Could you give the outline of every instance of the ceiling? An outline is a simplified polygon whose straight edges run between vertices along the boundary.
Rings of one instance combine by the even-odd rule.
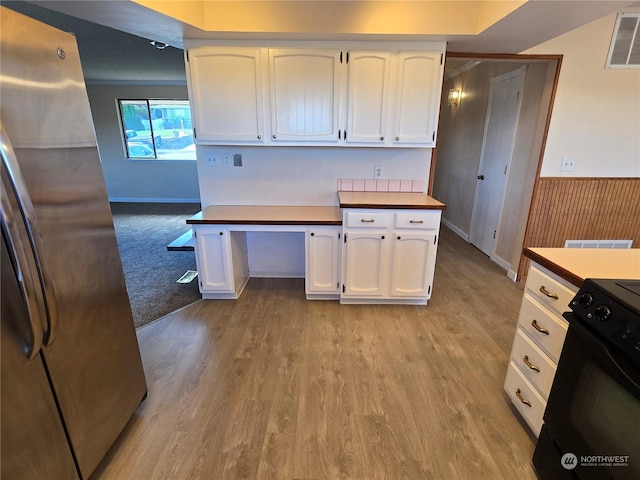
[[[518,53],[610,13],[638,6],[640,2],[607,0],[601,1],[525,0],[509,2],[488,1],[480,2],[335,0],[331,1],[299,0],[225,1],[207,1],[185,0],[181,2],[144,0],[3,1],[3,5],[76,35],[87,83],[108,82],[185,83],[185,75],[182,47],[184,38],[219,39],[263,39],[374,40],[447,41],[447,51],[471,53]],[[429,21],[416,18],[416,12],[426,15],[435,4],[440,6]],[[469,9],[481,3],[485,5],[478,18],[467,19],[471,14]],[[170,44],[163,51],[148,44],[151,39]],[[447,8],[452,8],[459,21],[446,23]],[[176,9],[171,15],[157,11],[159,6]],[[342,12],[342,22],[323,21]],[[500,10],[488,21],[486,10]],[[395,19],[387,13],[392,6]]]

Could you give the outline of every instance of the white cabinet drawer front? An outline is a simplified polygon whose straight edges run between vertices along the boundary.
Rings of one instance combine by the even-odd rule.
[[[377,212],[346,212],[346,226],[352,228],[356,227],[361,228],[387,228],[392,226],[394,215],[393,213]]]
[[[545,400],[547,399],[552,385],[556,370],[556,365],[543,351],[539,349],[525,333],[520,329],[518,329],[515,337],[511,356],[512,362],[516,363],[527,378],[538,390],[541,395]]]
[[[543,308],[527,293],[525,293],[520,312],[518,323],[519,325],[539,347],[549,355],[553,361],[557,363],[562,349],[567,329],[567,322],[561,317],[557,316]]]
[[[543,424],[543,417],[546,406],[546,401],[537,393],[535,389],[524,376],[515,363],[510,362],[505,381],[504,388],[511,399],[515,407],[520,413],[537,437]]]
[[[402,212],[396,214],[395,225],[396,228],[409,229],[427,229],[431,230],[435,229],[439,229],[440,221],[440,212],[438,211],[429,212],[419,211],[413,212]]]
[[[535,265],[531,265],[528,275],[526,286],[533,296],[539,300],[542,304],[560,314],[569,310],[568,306],[577,291],[577,286],[573,290],[564,284],[559,280],[552,277],[550,272],[544,271]]]

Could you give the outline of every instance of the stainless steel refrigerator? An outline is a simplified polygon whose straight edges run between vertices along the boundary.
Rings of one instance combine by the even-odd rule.
[[[2,164],[1,353],[1,479],[65,479],[89,477],[146,396],[147,389],[95,138],[95,134],[75,37],[0,6],[0,107]]]

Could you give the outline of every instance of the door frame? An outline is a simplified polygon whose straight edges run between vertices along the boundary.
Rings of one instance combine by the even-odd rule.
[[[551,87],[548,107],[543,129],[538,156],[535,176],[532,193],[528,206],[527,220],[521,250],[527,245],[532,223],[532,211],[531,206],[539,194],[540,174],[550,126],[559,80],[563,57],[563,54],[511,54],[497,53],[491,54],[456,52],[446,52],[446,58],[463,58],[472,60],[483,61],[526,62],[534,61],[549,62],[555,62],[555,70]],[[429,193],[431,193],[434,179],[437,156],[437,150],[433,148],[429,176]],[[527,258],[520,254],[520,260],[514,281],[525,276],[528,268]]]

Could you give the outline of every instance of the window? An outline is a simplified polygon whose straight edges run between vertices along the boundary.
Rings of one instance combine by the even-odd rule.
[[[195,160],[196,156],[189,104],[188,100],[144,100],[118,100],[119,109],[127,158],[136,159],[181,160]]]

